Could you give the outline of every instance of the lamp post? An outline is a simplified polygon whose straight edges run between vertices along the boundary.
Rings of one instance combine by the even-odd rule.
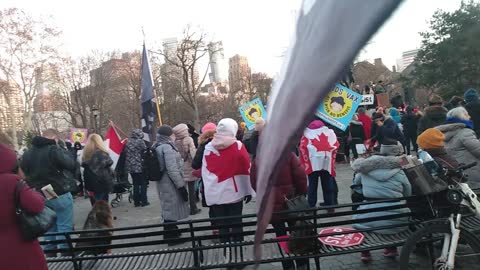
[[[93,107],[91,111],[94,117],[94,125],[95,133],[99,134],[98,133],[98,122],[97,120],[100,113],[98,109],[95,107]]]

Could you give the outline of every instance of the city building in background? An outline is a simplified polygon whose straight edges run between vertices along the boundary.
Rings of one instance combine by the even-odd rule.
[[[23,125],[23,116],[25,109],[23,100],[21,90],[13,86],[5,81],[0,81],[0,127],[2,131],[10,132],[13,128],[14,123],[16,128],[18,131]]]
[[[223,44],[221,40],[217,42],[213,42],[209,43],[208,47],[209,53],[210,71],[209,78],[211,83],[220,83],[229,79],[226,76],[226,64],[224,54]]]
[[[229,83],[230,91],[233,91],[235,93],[248,91],[248,87],[251,79],[251,69],[249,66],[247,57],[237,54],[229,59]]]
[[[170,38],[164,39],[162,44],[163,46],[164,55],[165,59],[164,59],[166,64],[167,63],[170,61],[167,60],[173,61],[176,59],[176,55],[178,46],[178,39],[174,37],[172,38]]]
[[[406,68],[414,61],[417,54],[419,50],[417,49],[413,50],[411,50],[403,52],[402,54],[402,58],[397,60],[397,71],[400,72],[401,72]]]

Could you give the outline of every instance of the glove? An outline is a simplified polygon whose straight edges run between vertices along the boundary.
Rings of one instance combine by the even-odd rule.
[[[185,187],[182,187],[178,189],[179,192],[183,200],[186,202],[188,201],[188,193]]]
[[[244,201],[246,205],[247,204],[252,200],[252,196],[250,195],[248,195],[244,197]]]

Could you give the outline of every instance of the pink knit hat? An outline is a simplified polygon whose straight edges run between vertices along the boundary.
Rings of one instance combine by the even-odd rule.
[[[311,122],[308,126],[309,129],[318,129],[326,125],[320,120],[315,120]]]
[[[213,122],[209,122],[207,123],[202,127],[201,132],[203,133],[210,130],[216,130],[217,127],[216,124],[212,123]]]

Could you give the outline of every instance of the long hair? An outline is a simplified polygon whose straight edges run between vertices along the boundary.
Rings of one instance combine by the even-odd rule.
[[[91,159],[93,155],[93,154],[96,150],[100,150],[108,154],[108,150],[105,146],[103,141],[100,135],[96,134],[92,134],[90,135],[89,135],[88,139],[83,151],[82,161],[87,161]]]

